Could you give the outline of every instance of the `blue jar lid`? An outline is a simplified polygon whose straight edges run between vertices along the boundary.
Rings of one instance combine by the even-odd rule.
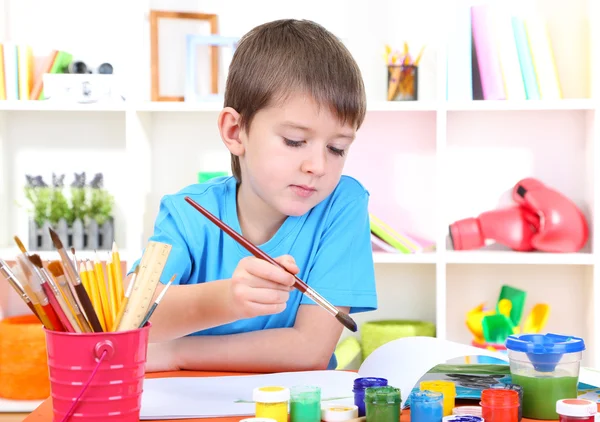
[[[532,334],[510,335],[506,341],[506,346],[509,350],[531,354],[561,354],[579,352],[585,350],[584,339],[572,336],[566,336],[549,333],[547,334]]]
[[[361,377],[363,378],[358,378],[354,380],[354,389],[359,390],[371,387],[388,386],[388,380],[384,378],[368,377]]]
[[[419,390],[421,391],[416,391],[412,393],[410,397],[413,404],[418,403],[428,403],[443,402],[443,394],[440,392],[425,390]]]
[[[445,422],[447,421],[458,422],[483,422],[484,420],[482,417],[474,415],[449,415],[451,416],[446,416],[441,419]]]

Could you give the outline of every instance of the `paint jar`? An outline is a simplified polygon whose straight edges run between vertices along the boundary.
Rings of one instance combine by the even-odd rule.
[[[355,379],[353,388],[354,398],[354,403],[358,408],[358,416],[361,417],[365,416],[365,389],[369,387],[373,387],[388,386],[388,380],[384,378],[366,377]]]
[[[439,392],[427,391],[417,391],[410,395],[410,422],[441,422],[443,415],[443,394]]]
[[[482,391],[481,396],[482,417],[487,422],[518,422],[518,418],[519,396],[517,391],[511,390],[487,389]]]
[[[483,417],[479,416],[469,415],[451,415],[443,418],[442,421],[445,422],[449,421],[452,422],[485,422]]]
[[[365,403],[366,417],[369,422],[398,422],[400,417],[401,397],[400,389],[392,386],[383,386],[381,387],[368,387],[365,391]]]
[[[478,416],[482,416],[482,408],[479,406],[458,406],[460,407],[455,407],[453,410],[453,415],[463,415]]]
[[[321,420],[324,422],[332,422],[349,421],[358,418],[358,407],[355,405],[332,404],[328,405],[322,406],[321,411]]]
[[[290,422],[321,422],[321,388],[317,386],[293,386],[290,391]]]
[[[456,388],[455,383],[448,381],[435,380],[433,381],[422,381],[420,384],[420,390],[423,391],[425,390],[441,392],[443,395],[443,415],[445,416],[452,415],[452,411],[455,406]]]
[[[277,422],[288,422],[288,405],[290,398],[290,391],[288,388],[276,386],[257,387],[253,391],[253,400],[255,403],[255,417],[269,418],[273,419]]]
[[[559,416],[559,422],[594,422],[597,414],[597,404],[593,401],[581,399],[565,399],[561,400],[558,400],[556,404],[556,411]]]
[[[523,389],[520,385],[512,384],[496,384],[491,386],[490,387],[490,388],[495,389],[505,389],[517,391],[519,395],[519,421],[521,421],[522,417],[522,413],[523,393]]]
[[[523,395],[522,414],[523,418],[557,420],[556,405],[557,400],[579,397],[577,387],[579,378],[580,364],[585,345],[583,339],[577,337],[552,334],[524,334],[508,336],[506,343],[508,353],[512,383],[519,385],[523,388]]]

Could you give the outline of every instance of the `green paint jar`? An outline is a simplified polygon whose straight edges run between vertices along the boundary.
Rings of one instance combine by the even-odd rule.
[[[316,386],[295,386],[291,388],[290,397],[290,422],[321,422],[321,388]]]
[[[365,401],[366,417],[368,422],[399,422],[401,411],[401,396],[400,389],[392,386],[383,386],[381,387],[368,387],[365,391]]]

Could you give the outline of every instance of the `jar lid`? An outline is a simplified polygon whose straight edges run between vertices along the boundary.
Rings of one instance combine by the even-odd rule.
[[[253,401],[261,403],[276,403],[288,401],[290,398],[290,392],[289,388],[277,386],[266,386],[264,387],[258,387],[253,390]]]
[[[392,386],[382,386],[380,387],[368,387],[365,391],[365,402],[368,402],[376,404],[399,404],[401,401],[401,393],[400,389]]]
[[[549,333],[547,334],[531,334],[511,335],[507,338],[506,345],[509,350],[531,354],[559,354],[579,352],[585,350],[585,344],[583,339],[578,337],[561,335]]]
[[[346,421],[358,418],[358,406],[354,405],[334,404],[331,404],[322,406],[321,411],[321,420],[325,422],[329,422]]]
[[[430,403],[444,400],[443,399],[443,393],[435,391],[424,390],[422,391],[416,391],[410,394],[411,403],[417,403],[415,402],[426,403]]]
[[[436,391],[441,392],[446,395],[456,395],[456,387],[455,383],[450,381],[436,380],[430,381],[422,381],[420,384],[420,390],[425,390]]]
[[[479,416],[471,415],[449,415],[451,416],[447,416],[443,417],[442,421],[444,422],[448,421],[457,422],[484,422],[484,421],[483,417]]]
[[[478,416],[482,416],[482,410],[481,406],[459,406],[453,408],[453,415],[463,415]]]
[[[557,401],[556,406],[556,411],[559,415],[568,416],[582,416],[582,417],[595,415],[598,412],[597,405],[595,402],[589,400],[579,399],[563,399]]]
[[[362,377],[354,379],[354,389],[362,389],[370,387],[379,386],[388,386],[388,380],[384,378],[370,377]]]

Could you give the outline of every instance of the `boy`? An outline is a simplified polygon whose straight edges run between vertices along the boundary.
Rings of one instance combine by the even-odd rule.
[[[153,315],[147,371],[187,369],[250,372],[269,372],[336,368],[334,350],[343,328],[337,320],[293,287],[293,275],[269,263],[255,258],[185,201],[185,196],[189,196],[299,277],[342,311],[353,313],[377,309],[368,212],[368,192],[354,179],[341,175],[348,150],[366,114],[365,95],[360,71],[346,48],[328,31],[311,21],[281,20],[257,26],[242,38],[232,60],[227,80],[224,107],[217,120],[223,142],[231,153],[233,177],[224,177],[191,186],[162,199],[152,240],[172,244],[172,250],[162,276],[164,284],[174,273],[178,276]]]

